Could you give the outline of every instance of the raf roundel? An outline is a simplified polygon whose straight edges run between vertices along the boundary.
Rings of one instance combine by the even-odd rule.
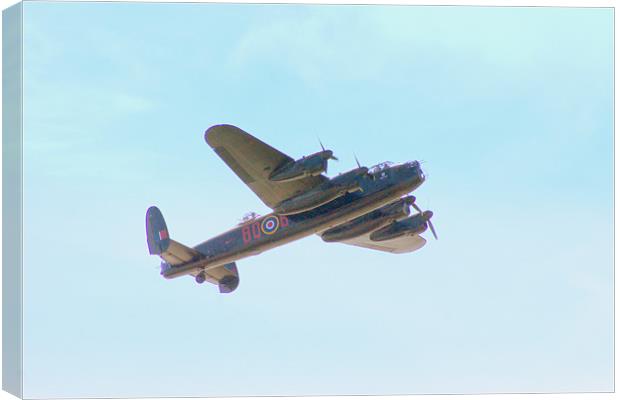
[[[271,235],[275,233],[278,230],[279,226],[279,222],[278,218],[274,216],[271,216],[264,219],[261,224],[261,230],[264,234]]]

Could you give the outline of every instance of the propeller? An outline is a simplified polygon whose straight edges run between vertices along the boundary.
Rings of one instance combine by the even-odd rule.
[[[333,160],[338,161],[338,158],[333,155],[333,151],[329,150],[326,150],[320,139],[320,138],[318,139],[323,152],[327,156],[326,159],[330,159]]]
[[[361,168],[361,165],[356,155],[354,153],[354,157],[357,164],[358,168]]]
[[[431,231],[436,241],[437,239],[438,241],[438,237],[435,229],[434,226],[431,221],[431,217],[433,216],[433,212],[431,211],[426,211],[422,216],[427,215],[426,220]]]
[[[415,196],[410,196],[413,198],[409,203],[416,211],[422,215],[422,217],[428,225],[435,239],[438,240],[438,237],[435,229],[433,223],[432,225],[431,219],[433,215],[433,212],[429,210],[425,211],[422,211],[415,203]]]

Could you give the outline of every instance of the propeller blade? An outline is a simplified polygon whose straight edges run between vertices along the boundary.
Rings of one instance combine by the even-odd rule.
[[[438,237],[437,235],[434,227],[432,223],[429,218],[429,220],[427,222],[430,229],[436,241],[437,239],[438,241]]]
[[[415,203],[414,201],[411,205],[418,213],[422,213],[422,211]]]
[[[355,154],[354,155],[355,159],[359,169],[360,168],[361,168],[360,162],[359,161]]]
[[[331,154],[326,158],[333,160],[338,161],[338,158],[334,156],[332,151],[330,149],[329,151],[327,151]],[[323,152],[326,152],[326,150],[322,142],[318,136],[317,137],[319,143]]]
[[[422,211],[415,203],[416,198],[413,195],[406,199],[408,199],[408,204],[414,208],[419,214],[421,218],[424,222],[426,222],[432,233],[435,239],[438,240],[438,237],[435,229],[433,223],[432,225],[431,219],[433,216],[433,212],[429,210],[425,211]]]

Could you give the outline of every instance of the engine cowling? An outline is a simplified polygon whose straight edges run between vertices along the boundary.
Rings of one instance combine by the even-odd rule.
[[[269,175],[269,180],[277,182],[285,182],[304,178],[304,177],[320,175],[327,170],[328,162],[329,159],[335,159],[331,150],[325,150],[320,152],[307,156],[293,162],[288,163],[278,168]]]
[[[295,214],[311,210],[327,203],[351,191],[359,190],[359,184],[353,185],[328,185],[328,187],[321,186],[300,195],[284,201],[274,208],[274,212],[278,214],[285,215]]]
[[[360,176],[367,174],[368,168],[361,167],[340,175],[313,189],[299,195],[283,201],[274,208],[275,213],[283,215],[288,215],[300,213],[314,209],[348,193],[361,190]]]
[[[415,201],[415,197],[408,196],[350,221],[325,231],[321,234],[321,238],[326,242],[338,242],[354,238],[368,233],[380,228],[393,221],[406,217],[410,214],[409,205]]]
[[[428,227],[428,222],[433,214],[431,211],[424,211],[424,212],[410,217],[400,221],[397,221],[374,232],[370,236],[370,240],[378,242],[397,238],[407,234],[419,234],[424,232]]]

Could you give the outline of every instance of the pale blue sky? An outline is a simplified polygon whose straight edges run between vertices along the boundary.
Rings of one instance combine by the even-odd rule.
[[[612,9],[83,3],[26,2],[24,6],[24,143],[25,149],[24,394],[28,397],[450,393],[569,391],[608,391],[613,389],[612,282],[612,66]],[[314,236],[240,262],[241,285],[233,295],[221,296],[213,285],[197,286],[190,277],[167,281],[159,276],[158,259],[147,254],[143,218],[148,205],[160,206],[173,238],[191,246],[232,227],[246,211],[269,211],[203,142],[203,130],[217,123],[233,123],[296,158],[319,150],[317,135],[342,161],[330,165],[330,175],[353,168],[355,153],[364,164],[421,159],[429,180],[415,193],[421,206],[432,209],[440,238],[413,254],[391,255],[339,244],[326,244]]]

